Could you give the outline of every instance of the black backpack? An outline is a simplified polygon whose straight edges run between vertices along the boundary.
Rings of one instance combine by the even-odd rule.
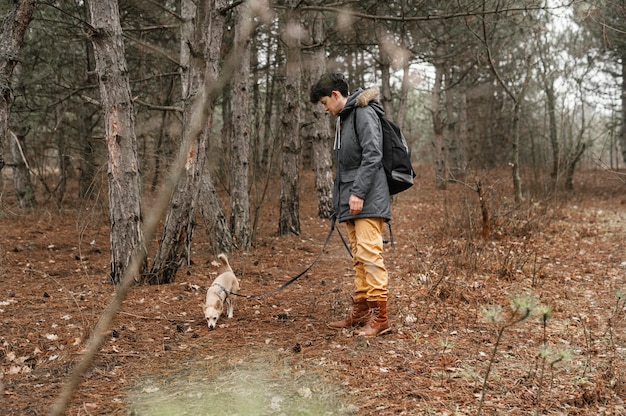
[[[390,195],[394,195],[403,191],[411,187],[414,183],[413,179],[416,175],[413,169],[411,161],[411,152],[403,135],[398,125],[388,119],[380,114],[380,120],[382,128],[383,142],[383,159],[382,161],[386,176]],[[356,110],[353,119],[354,119],[354,129],[356,133]]]

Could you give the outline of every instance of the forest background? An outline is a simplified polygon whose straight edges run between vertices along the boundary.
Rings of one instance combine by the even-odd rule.
[[[558,201],[575,191],[575,173],[587,168],[612,173],[620,187],[624,184],[619,169],[626,159],[626,82],[626,7],[619,2],[589,1],[369,1],[349,2],[289,1],[19,1],[0,5],[0,12],[5,16],[0,41],[1,98],[0,103],[0,144],[2,148],[2,190],[14,196],[16,209],[27,210],[53,205],[61,214],[68,200],[83,207],[104,205],[109,215],[110,281],[118,286],[119,297],[134,283],[165,284],[174,282],[179,268],[190,264],[194,232],[202,222],[213,253],[255,250],[261,213],[269,205],[278,204],[275,227],[279,236],[301,234],[300,196],[302,172],[313,172],[318,218],[331,216],[333,123],[320,106],[308,103],[308,87],[326,71],[345,72],[353,87],[377,87],[387,115],[402,127],[417,166],[433,173],[434,189],[444,190],[452,184],[462,184],[480,197],[477,233],[491,239],[495,226],[485,195],[495,183],[510,183],[509,193],[499,202],[523,211],[537,200]]]
[[[2,141],[6,156],[5,175],[11,174],[20,207],[29,208],[49,199],[62,206],[69,180],[77,181],[79,198],[92,198],[107,189],[111,223],[111,280],[118,283],[130,264],[132,252],[144,258],[134,273],[138,279],[153,283],[171,282],[189,250],[197,214],[216,235],[216,251],[247,250],[255,239],[255,220],[265,200],[268,181],[280,179],[280,212],[276,222],[279,234],[299,233],[299,170],[314,169],[320,217],[329,218],[332,174],[331,120],[307,100],[308,87],[325,71],[344,71],[353,86],[377,87],[388,116],[402,127],[417,163],[434,168],[437,188],[444,189],[449,181],[464,181],[478,170],[510,166],[515,204],[532,192],[553,193],[561,189],[572,190],[575,170],[582,165],[616,170],[626,155],[623,106],[624,40],[621,29],[624,9],[608,2],[502,2],[471,1],[443,6],[425,1],[328,5],[323,2],[134,2],[104,2],[88,7],[88,2],[23,2],[5,6],[5,70]],[[143,223],[142,196],[164,191],[172,193],[158,249],[148,265]],[[11,29],[11,18],[22,24],[22,39]],[[218,201],[215,188],[228,190],[229,201]],[[18,13],[29,5],[31,16],[28,20]],[[177,154],[186,165],[175,164]],[[167,177],[176,178],[167,189]]]

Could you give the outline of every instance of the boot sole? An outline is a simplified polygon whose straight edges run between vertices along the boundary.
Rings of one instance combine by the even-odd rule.
[[[365,323],[355,323],[355,324],[347,326],[342,327],[338,327],[332,326],[329,324],[326,325],[328,328],[336,330],[347,329],[352,329],[361,327],[365,325]]]
[[[353,326],[341,327],[336,327],[329,325],[325,325],[329,328],[334,330],[338,330],[354,328]]]
[[[388,328],[374,335],[370,335],[362,333],[356,332],[356,334],[355,335],[359,336],[363,336],[367,338],[374,338],[383,335],[389,334],[392,332],[392,328]]]

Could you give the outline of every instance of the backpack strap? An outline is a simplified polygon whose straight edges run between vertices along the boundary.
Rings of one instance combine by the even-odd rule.
[[[365,106],[358,106],[353,109],[353,114],[354,112],[353,119],[353,127],[355,134],[358,140],[357,124],[356,121],[357,112],[358,108],[362,108]],[[381,139],[383,139],[383,147],[384,145],[384,139],[381,133]],[[382,168],[383,164],[382,159],[381,160],[380,165]],[[380,118],[382,118],[383,117],[379,115],[379,121],[381,124]],[[366,104],[367,107],[370,104]],[[382,124],[381,125],[381,131],[382,129]]]
[[[391,224],[391,220],[385,220],[386,224],[388,225],[389,233],[389,240],[387,240],[383,239],[383,243],[390,243],[392,248],[395,248],[395,244],[393,236],[392,228]]]

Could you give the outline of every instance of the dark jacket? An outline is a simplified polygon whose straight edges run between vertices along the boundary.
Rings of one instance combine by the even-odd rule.
[[[339,125],[340,139],[335,145],[337,168],[333,196],[333,205],[337,219],[341,222],[357,218],[383,218],[387,220],[391,220],[390,197],[382,162],[382,130],[378,115],[385,113],[383,109],[377,101],[378,93],[376,89],[363,90],[359,89],[348,97],[345,107],[339,114],[340,121]],[[364,200],[363,210],[358,214],[354,215],[350,214],[349,205],[349,198],[352,193]]]

